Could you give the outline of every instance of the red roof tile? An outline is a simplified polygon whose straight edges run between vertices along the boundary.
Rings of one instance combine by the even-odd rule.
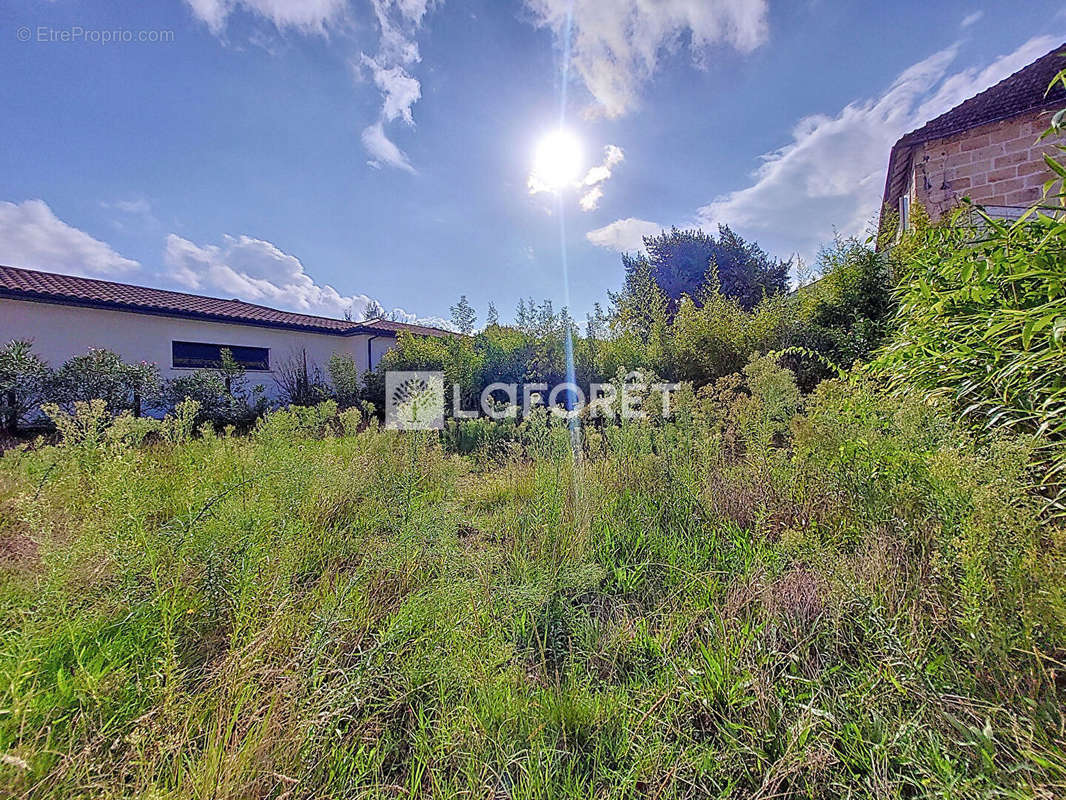
[[[883,202],[892,208],[903,192],[908,178],[910,154],[915,145],[957,134],[976,127],[1045,108],[1059,108],[1066,102],[1066,91],[1059,82],[1049,93],[1048,86],[1057,73],[1066,67],[1066,42],[1040,58],[994,85],[900,138],[891,150]]]
[[[433,327],[378,320],[361,323],[318,316],[283,311],[234,299],[229,300],[114,282],[5,266],[0,265],[0,297],[84,306],[150,314],[270,327],[337,335],[352,335],[364,333],[394,337],[401,329],[422,336],[448,336],[452,333]]]

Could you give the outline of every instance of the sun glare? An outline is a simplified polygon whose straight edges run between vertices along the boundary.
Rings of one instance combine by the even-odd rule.
[[[535,152],[531,180],[551,191],[557,191],[575,184],[580,180],[583,163],[583,153],[580,140],[570,131],[560,128],[545,135],[538,143]]]

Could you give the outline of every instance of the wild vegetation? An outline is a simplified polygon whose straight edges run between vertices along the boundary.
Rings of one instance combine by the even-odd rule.
[[[475,333],[476,313],[463,296],[452,309],[454,329],[469,335],[444,338],[400,336],[399,346],[389,351],[371,374],[360,375],[351,356],[336,356],[326,365],[315,364],[303,351],[282,356],[267,387],[254,382],[225,350],[220,364],[165,381],[154,363],[127,363],[113,352],[94,348],[53,368],[34,354],[31,341],[14,341],[0,347],[0,420],[8,432],[48,422],[39,412],[43,403],[55,403],[70,412],[73,402],[104,399],[110,411],[160,414],[189,397],[200,403],[197,422],[212,421],[220,430],[228,424],[245,431],[271,407],[270,395],[278,398],[274,406],[313,405],[332,398],[343,408],[358,407],[365,413],[384,408],[384,376],[388,370],[443,369],[447,383],[459,383],[464,407],[476,406],[482,389],[492,383],[546,384],[549,390],[568,378],[567,352],[571,349],[576,380],[582,385],[611,381],[637,368],[667,379],[692,381],[697,387],[741,369],[753,355],[797,346],[817,351],[831,362],[845,364],[870,355],[881,340],[892,305],[888,291],[886,258],[858,240],[842,240],[822,254],[822,278],[797,296],[783,293],[788,264],[770,259],[760,248],[723,228],[718,240],[699,231],[673,231],[646,239],[651,256],[624,257],[625,282],[606,313],[597,305],[581,330],[566,308],[557,312],[550,301],[521,300],[512,325],[501,325],[493,308],[490,323]],[[830,373],[818,362],[793,361],[805,390]],[[701,257],[705,260],[701,272],[692,265]]]
[[[436,433],[397,435],[328,404],[269,413],[247,437],[194,429],[194,403],[163,423],[123,416],[105,424],[103,404],[80,405],[73,417],[55,408],[61,444],[7,455],[3,477],[3,644],[0,653],[0,778],[8,796],[318,797],[323,796],[822,796],[1053,796],[1066,791],[1062,690],[1057,678],[1064,645],[1066,537],[1041,523],[1041,502],[1025,491],[1030,440],[1003,438],[983,445],[926,402],[888,399],[863,382],[828,381],[804,399],[789,372],[766,358],[697,394],[681,392],[675,418],[584,429],[581,459],[572,458],[569,431],[540,413],[513,425],[512,436],[458,457]]]
[[[946,237],[975,235],[938,230],[905,247],[894,320],[885,258],[852,241],[833,249],[826,277],[798,296],[768,298],[750,310],[713,290],[646,329],[580,337],[574,348],[580,369],[607,371],[621,353],[644,349],[658,370],[687,369],[670,418],[582,424],[576,457],[571,429],[542,410],[511,421],[463,420],[441,432],[397,434],[336,401],[269,412],[242,435],[228,411],[185,400],[162,422],[76,398],[44,407],[58,428],[58,442],[8,451],[0,475],[0,614],[4,620],[0,662],[0,784],[10,796],[290,797],[431,795],[562,796],[1055,796],[1066,791],[1062,672],[1066,641],[1066,534],[1032,484],[1061,431],[1052,424],[1002,424],[980,408],[952,420],[962,398],[921,379],[941,374],[940,330],[958,310],[949,303],[915,305],[931,265],[950,277],[970,263]],[[473,392],[491,364],[517,380],[566,374],[560,317],[541,306],[518,327],[490,326],[473,338],[406,339],[386,362],[441,368]],[[1021,272],[1019,288],[1066,274],[1062,225],[1048,216],[1010,228],[989,226],[976,249],[987,284]],[[1033,397],[1055,396],[1055,324],[1025,326],[1048,308],[1019,301],[1006,316],[1028,315],[994,340],[1013,359],[1046,359],[1025,377]],[[794,341],[859,359],[890,335],[876,363],[801,392],[802,381],[815,382],[808,353],[758,355]],[[1038,232],[1033,255],[988,268],[1001,244]],[[227,395],[225,381],[207,370],[194,382],[203,398]],[[351,387],[353,365],[337,362],[321,384]],[[238,372],[229,387],[244,397]]]
[[[888,258],[857,239],[838,240],[820,256],[821,278],[801,292],[787,296],[782,290],[784,264],[771,261],[762,251],[724,228],[718,241],[699,231],[673,231],[645,239],[652,256],[625,256],[625,284],[606,313],[598,305],[580,328],[565,308],[557,312],[550,302],[521,301],[513,325],[489,324],[473,336],[439,340],[401,335],[398,346],[389,351],[366,383],[364,400],[379,409],[384,405],[384,373],[390,370],[439,369],[448,384],[459,383],[464,408],[475,406],[482,390],[491,383],[546,384],[549,390],[568,379],[567,347],[572,348],[574,377],[579,385],[615,380],[637,368],[667,380],[692,382],[697,388],[743,368],[752,356],[797,347],[817,352],[823,359],[848,366],[856,359],[868,359],[883,339],[894,307],[888,283]],[[805,391],[833,371],[817,360],[791,358]],[[460,305],[456,328],[472,328],[471,310]],[[693,282],[675,299],[668,293],[680,275]],[[729,283],[721,282],[716,259],[729,257]],[[708,258],[698,279],[691,264],[694,252]],[[756,289],[762,298],[753,302]]]
[[[1013,225],[978,214],[976,225],[951,224],[932,227],[923,233],[921,242],[900,265],[896,294],[900,304],[894,340],[874,364],[895,389],[928,397],[949,396],[963,418],[982,430],[1003,429],[1036,433],[1044,437],[1048,468],[1043,478],[1046,489],[1061,496],[1066,457],[1066,263],[1066,219],[1037,213]]]
[[[1056,185],[1039,208],[1012,225],[979,214],[919,228],[888,251],[842,240],[823,255],[821,280],[786,295],[774,264],[755,245],[676,229],[648,242],[647,256],[627,258],[625,288],[579,332],[567,312],[523,301],[514,325],[501,325],[494,308],[480,333],[446,339],[403,337],[374,373],[359,376],[351,359],[338,356],[324,370],[297,359],[280,369],[287,407],[271,410],[232,360],[161,386],[155,370],[97,350],[52,369],[18,341],[0,350],[0,387],[9,426],[46,414],[55,434],[6,451],[0,469],[0,788],[9,797],[315,798],[320,797],[1066,797],[1066,539],[1062,501],[1066,230]],[[387,368],[441,368],[467,403],[491,380],[556,384],[567,377],[569,351],[579,380],[627,380],[631,368],[682,382],[668,418],[567,423],[540,409],[510,421],[456,420],[441,432],[384,431],[373,412]],[[457,329],[474,331],[476,314],[463,297],[454,309]],[[164,420],[137,415],[143,404],[172,409]]]

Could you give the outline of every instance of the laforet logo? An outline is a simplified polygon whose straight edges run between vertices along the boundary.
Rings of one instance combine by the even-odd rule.
[[[400,430],[426,430],[444,428],[444,386],[443,371],[389,371],[386,375],[386,393],[387,401],[386,428]]]

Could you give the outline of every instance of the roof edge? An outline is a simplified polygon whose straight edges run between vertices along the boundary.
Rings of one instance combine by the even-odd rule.
[[[892,203],[895,198],[890,198],[889,193],[894,169],[900,156],[909,158],[915,147],[944,139],[1018,117],[1035,112],[1040,112],[1060,107],[1062,103],[1062,98],[1048,101],[1042,104],[992,118],[972,126],[961,125],[946,132],[911,138],[915,134],[922,130],[924,126],[901,136],[891,148],[886,179],[885,190],[882,196],[882,208]]]
[[[289,312],[236,299],[232,301],[241,307],[269,312],[277,318],[250,316],[228,312],[225,308],[202,310],[193,307],[185,308],[174,302],[175,298],[208,301],[232,302],[209,296],[48,271],[0,264],[0,271],[35,276],[41,279],[59,279],[60,283],[55,286],[0,282],[0,298],[166,317],[342,337],[361,335],[395,339],[401,331],[416,336],[443,338],[455,335],[452,331],[434,326],[393,321],[380,317],[360,322],[299,312]],[[73,291],[62,284],[63,279],[121,290],[138,290],[148,293],[146,300],[137,301],[103,295],[94,297],[91,292]]]
[[[17,290],[0,287],[0,299],[7,299],[79,307],[172,318],[291,331],[344,338],[355,335],[366,334],[396,338],[396,332],[365,328],[354,321],[348,329],[334,329],[265,320],[239,319],[226,315],[203,312],[158,308],[114,301],[94,300],[66,295]]]
[[[896,144],[902,143],[909,146],[945,139],[962,133],[1031,113],[1044,111],[1062,106],[1063,98],[1059,97],[1035,105],[989,118],[974,125],[959,125],[944,132],[932,133],[922,136],[914,136],[925,128],[928,122],[900,137]],[[913,139],[907,139],[913,135]]]

